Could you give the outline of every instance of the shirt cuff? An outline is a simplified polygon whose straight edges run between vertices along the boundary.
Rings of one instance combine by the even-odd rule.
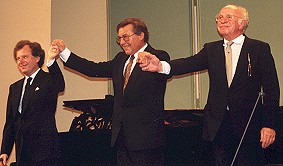
[[[66,63],[71,53],[71,52],[67,47],[59,54],[62,61]]]
[[[170,71],[171,71],[171,67],[168,62],[164,61],[160,61],[162,65],[162,71],[160,72],[158,72],[164,74],[169,75]]]
[[[53,59],[50,61],[47,60],[46,66],[48,67],[52,66],[55,61],[55,59]]]

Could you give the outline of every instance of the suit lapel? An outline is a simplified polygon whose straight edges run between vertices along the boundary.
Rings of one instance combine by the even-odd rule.
[[[20,102],[22,93],[22,89],[24,81],[24,78],[20,80],[16,85],[14,89],[12,89],[13,93],[15,94],[13,98],[11,99],[13,104],[13,111],[17,113],[19,113],[18,109]]]
[[[133,69],[129,78],[129,80],[124,92],[125,95],[126,91],[132,91],[129,89],[131,89],[136,81],[139,77],[142,72],[143,72],[139,66],[140,65],[136,64]],[[150,52],[151,52],[151,54],[154,49],[148,44],[148,45],[145,49],[145,51]],[[133,59],[136,61],[137,58]]]
[[[234,86],[232,85],[237,85],[238,83],[241,79],[241,77],[245,76],[247,73],[248,60],[248,56],[247,56],[249,52],[250,48],[250,42],[249,38],[245,37],[245,38],[240,54],[236,69],[235,74],[232,81],[231,86],[232,87]]]
[[[122,92],[123,91],[124,79],[124,70],[125,64],[127,60],[129,57],[129,55],[126,55],[124,52],[120,63],[118,69],[119,80],[117,80],[117,83],[119,83],[119,88]]]
[[[37,74],[32,82],[32,83],[29,89],[27,94],[25,103],[22,112],[23,110],[23,114],[25,114],[28,110],[27,108],[31,100],[33,95],[36,92],[34,91],[40,90],[40,85],[44,78],[43,75],[44,73],[42,69],[40,69],[40,70]]]
[[[226,70],[226,65],[225,54],[223,44],[224,41],[223,40],[219,40],[219,41],[215,43],[215,45],[211,46],[214,48],[210,49],[214,51],[210,52],[209,51],[209,55],[211,60],[212,66],[214,66],[215,69],[218,74],[219,80],[222,80],[221,83],[222,84],[225,86],[226,85],[228,89],[228,84]]]
[[[124,91],[125,94],[127,90],[128,92],[130,88],[131,89],[133,87],[134,83],[138,77],[140,73],[141,69],[139,68],[138,64],[136,64],[133,69],[129,78],[129,80],[126,87]]]

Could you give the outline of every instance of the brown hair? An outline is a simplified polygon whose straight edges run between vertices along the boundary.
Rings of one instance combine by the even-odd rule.
[[[14,49],[14,58],[16,61],[17,51],[18,51],[24,47],[26,45],[28,45],[32,51],[32,55],[35,57],[40,57],[40,59],[38,63],[38,66],[41,68],[44,63],[45,55],[45,53],[40,44],[36,42],[32,42],[28,40],[23,40],[19,41],[16,45]]]
[[[122,21],[122,22],[117,25],[116,30],[118,32],[120,28],[121,28],[127,25],[132,24],[134,29],[134,33],[136,34],[140,34],[142,31],[144,34],[144,41],[147,42],[148,42],[149,38],[149,34],[148,29],[145,23],[142,19],[138,18],[126,18],[126,19]]]

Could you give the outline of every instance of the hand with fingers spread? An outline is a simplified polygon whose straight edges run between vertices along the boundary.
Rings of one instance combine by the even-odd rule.
[[[260,141],[262,144],[262,148],[266,148],[275,141],[276,134],[275,130],[270,128],[265,127],[263,128],[262,128],[260,132],[261,132],[261,137]]]

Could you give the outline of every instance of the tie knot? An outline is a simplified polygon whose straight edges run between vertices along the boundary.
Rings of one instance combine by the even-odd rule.
[[[227,44],[227,46],[231,46],[234,42],[233,41],[229,41]]]
[[[27,83],[29,86],[32,79],[30,76],[27,80]]]
[[[135,58],[134,54],[133,56],[132,54],[130,57],[130,60],[134,60]]]

